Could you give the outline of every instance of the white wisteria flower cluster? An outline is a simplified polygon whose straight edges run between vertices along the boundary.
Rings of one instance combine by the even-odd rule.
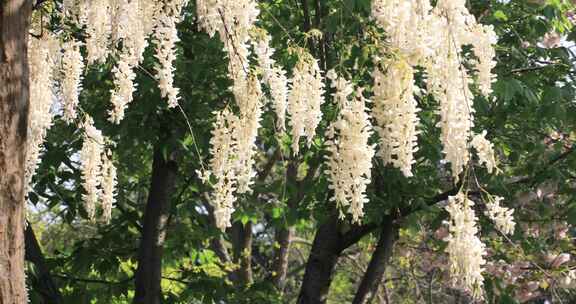
[[[276,127],[282,132],[285,128],[286,115],[287,105],[287,100],[289,92],[288,85],[289,81],[286,75],[286,71],[280,66],[272,58],[275,50],[270,46],[271,36],[266,33],[258,33],[257,37],[251,40],[256,55],[258,60],[258,64],[263,73],[263,81],[268,87],[270,91],[272,106],[275,112],[277,120],[276,123]]]
[[[110,0],[90,0],[90,6],[86,13],[87,18],[85,23],[87,36],[86,41],[87,57],[86,57],[88,64],[99,63],[104,63],[110,52],[109,46],[112,30],[112,4]]]
[[[94,126],[93,119],[87,115],[82,125],[83,129],[83,144],[80,155],[82,178],[82,185],[86,193],[83,197],[86,211],[90,220],[95,220],[96,210],[96,206],[100,201],[102,207],[104,220],[109,222],[112,206],[115,200],[116,176],[116,169],[111,160],[105,151],[105,139],[101,131]]]
[[[230,223],[231,215],[234,210],[234,203],[236,200],[235,192],[237,187],[236,166],[237,162],[235,158],[235,154],[237,150],[236,137],[237,117],[227,109],[215,112],[216,118],[213,125],[212,136],[210,140],[211,149],[210,172],[200,172],[200,177],[207,182],[212,174],[216,178],[210,198],[210,202],[214,210],[214,214],[216,227],[223,230],[231,225]]]
[[[112,161],[110,153],[109,152],[102,155],[102,179],[101,183],[102,191],[102,217],[104,222],[109,222],[111,219],[112,209],[113,205],[116,201],[117,170]]]
[[[83,123],[84,131],[84,142],[80,154],[82,173],[83,187],[86,192],[87,193],[82,195],[85,203],[85,208],[88,214],[89,219],[94,220],[95,216],[96,205],[99,199],[101,192],[100,188],[102,173],[102,160],[101,156],[103,152],[104,142],[102,132],[94,127],[92,118],[88,116]]]
[[[392,60],[383,66],[384,72],[378,67],[373,71],[374,83],[374,104],[373,114],[378,124],[376,129],[380,137],[380,147],[378,154],[384,163],[388,163],[400,169],[407,178],[412,176],[412,166],[415,162],[413,154],[418,150],[417,141],[419,119],[417,115],[419,111],[414,95],[413,67],[403,60]]]
[[[453,285],[469,292],[475,299],[479,299],[483,297],[482,290],[484,279],[482,274],[484,270],[486,250],[484,243],[479,239],[479,229],[477,225],[477,218],[472,208],[474,204],[463,192],[448,198],[448,203],[445,208],[450,216],[450,220],[448,224],[449,230],[449,234],[445,239],[448,244],[445,250],[449,254],[450,272]]]
[[[498,196],[494,196],[490,201],[486,203],[486,215],[495,223],[496,227],[500,231],[505,234],[512,234],[514,231],[516,223],[515,223],[513,215],[514,209],[508,208],[501,206],[501,201],[504,200],[503,198]]]
[[[53,91],[55,60],[56,53],[51,52],[53,44],[57,43],[51,35],[45,35],[39,38],[33,38],[29,39],[28,58],[30,73],[30,103],[28,121],[27,150],[26,156],[25,179],[25,184],[28,188],[37,169],[43,144],[47,131],[52,124],[53,116],[52,106],[56,98]]]
[[[133,94],[136,89],[134,82],[136,75],[134,69],[144,59],[143,54],[148,44],[147,38],[153,31],[155,22],[153,13],[157,11],[157,3],[146,0],[118,0],[115,15],[115,23],[117,26],[113,27],[112,38],[112,43],[118,49],[117,53],[117,64],[113,69],[114,87],[111,91],[111,98],[112,108],[108,112],[110,122],[119,123],[124,117],[125,110],[130,102],[133,100]]]
[[[366,194],[366,189],[371,180],[372,159],[375,153],[375,146],[368,142],[373,132],[366,104],[368,100],[364,97],[361,89],[357,89],[353,98],[349,99],[353,92],[353,86],[343,77],[338,77],[332,69],[328,74],[336,91],[333,96],[341,108],[338,118],[329,126],[326,144],[329,154],[326,158],[327,169],[326,173],[330,182],[329,188],[335,192],[331,200],[336,202],[341,218],[345,217],[345,212],[350,213],[353,222],[359,222],[364,214],[363,207],[368,201]]]
[[[78,117],[77,110],[79,99],[79,95],[82,88],[82,76],[84,65],[82,54],[80,52],[80,43],[76,41],[73,40],[66,42],[62,45],[63,52],[62,58],[61,85],[62,102],[63,112],[63,118],[66,122],[71,123]]]
[[[486,95],[492,93],[491,86],[495,78],[493,73],[495,52],[493,46],[498,40],[492,27],[479,24],[467,10],[465,0],[438,0],[433,8],[429,0],[404,1],[400,0],[373,0],[372,5],[372,16],[387,33],[386,43],[382,46],[385,58],[375,57],[374,86],[374,117],[377,124],[376,129],[380,138],[379,155],[385,163],[390,163],[401,170],[406,176],[410,176],[417,146],[418,124],[417,90],[414,81],[414,72],[416,67],[422,68],[427,91],[439,104],[438,113],[441,120],[436,124],[440,128],[445,162],[450,164],[452,176],[457,181],[470,161],[471,146],[476,150],[479,160],[491,173],[497,168],[492,145],[485,137],[486,132],[475,135],[472,130],[474,126],[473,92],[470,87],[475,78],[479,93]],[[468,291],[476,298],[482,298],[481,289],[483,285],[484,245],[478,236],[477,219],[472,208],[473,202],[461,193],[450,198],[446,208],[450,215],[450,235],[447,239],[451,273],[454,285]],[[490,205],[491,211],[497,226],[508,232],[513,230],[512,210],[498,209],[499,205]],[[465,46],[472,46],[474,57],[471,70],[465,69],[462,55]]]
[[[236,101],[239,107],[239,114],[236,140],[237,142],[237,172],[238,186],[237,193],[251,193],[252,191],[250,187],[253,183],[253,179],[256,175],[255,165],[256,143],[262,111],[262,95],[260,83],[255,75],[250,74],[247,80],[240,85],[236,84],[234,87],[234,93]]]
[[[155,68],[157,73],[157,78],[159,82],[159,86],[162,98],[168,98],[168,107],[177,107],[179,99],[179,89],[174,87],[174,68],[172,64],[176,58],[175,51],[175,45],[179,40],[177,33],[176,25],[180,20],[182,6],[186,6],[187,0],[171,0],[165,2],[161,7],[155,21],[154,40],[156,44],[156,56],[158,63]]]
[[[210,201],[213,207],[217,226],[222,230],[230,225],[230,216],[234,209],[234,203],[237,194],[252,193],[251,186],[256,175],[255,167],[256,143],[264,103],[261,85],[255,73],[250,69],[249,58],[253,50],[263,75],[263,83],[269,87],[273,106],[278,119],[277,127],[284,130],[288,80],[283,69],[276,64],[272,57],[274,51],[269,45],[271,39],[267,34],[250,36],[257,31],[254,25],[260,13],[254,0],[198,0],[197,5],[198,19],[202,27],[211,36],[218,34],[219,39],[223,42],[225,51],[228,57],[228,76],[233,82],[231,89],[238,108],[238,115],[227,108],[217,113],[211,143],[211,159],[209,172],[201,172],[201,176],[206,182],[212,177],[216,179]],[[248,46],[252,44],[252,51]]]
[[[288,113],[290,116],[290,125],[292,128],[292,150],[294,154],[299,154],[299,143],[301,137],[306,137],[307,145],[310,145],[316,133],[316,129],[322,118],[321,106],[324,102],[324,82],[317,60],[307,53],[302,51],[299,55],[299,59],[293,71],[291,91],[288,100]]]
[[[30,39],[29,57],[31,73],[31,107],[28,125],[29,133],[26,178],[28,188],[36,168],[45,134],[52,122],[53,114],[51,106],[55,100],[59,100],[63,120],[70,124],[79,123],[84,131],[84,143],[81,153],[83,184],[86,192],[84,199],[89,217],[94,220],[96,203],[101,199],[104,219],[109,221],[111,213],[111,207],[114,202],[116,183],[116,170],[111,160],[111,153],[103,153],[105,143],[103,134],[93,126],[92,119],[86,114],[82,122],[76,122],[80,111],[79,102],[84,70],[87,64],[104,63],[111,55],[116,60],[116,64],[112,70],[115,88],[111,91],[112,108],[109,112],[111,122],[118,123],[123,119],[126,107],[132,101],[135,88],[134,80],[136,76],[134,69],[143,59],[143,53],[148,44],[147,38],[153,34],[156,40],[158,65],[157,69],[160,89],[163,97],[167,97],[171,106],[176,106],[178,90],[173,85],[174,44],[177,40],[175,25],[180,20],[181,10],[187,4],[187,0],[173,0],[161,2],[153,0],[65,0],[62,4],[63,18],[75,24],[86,32],[85,44],[71,37],[63,37],[43,35],[40,39]],[[81,47],[86,49],[86,58],[83,58]]]
[[[489,173],[496,172],[498,171],[496,160],[492,143],[485,138],[487,133],[485,130],[481,132],[483,133],[473,135],[470,145],[476,150],[479,161],[479,163],[484,165]]]
[[[477,59],[473,61],[477,75],[477,84],[481,93],[490,94],[494,76],[491,70],[495,66],[493,45],[497,39],[492,27],[479,24],[466,8],[464,0],[439,0],[433,8],[428,0],[407,1],[397,0],[374,0],[372,4],[372,16],[387,33],[386,51],[392,54],[390,59],[386,59],[385,64],[380,63],[381,59],[377,58],[377,66],[388,66],[383,71],[391,74],[403,72],[401,79],[413,79],[406,74],[413,73],[409,68],[419,66],[424,68],[428,92],[440,102],[440,121],[438,125],[442,131],[441,139],[446,162],[450,163],[452,175],[457,179],[469,160],[469,144],[473,122],[472,92],[469,87],[472,81],[471,71],[465,69],[460,55],[464,45],[471,45]],[[413,85],[406,80],[401,88],[396,81],[381,81],[384,77],[378,69],[375,73],[375,107],[374,116],[378,124],[378,130],[381,137],[381,155],[385,162],[390,162],[401,169],[407,177],[411,175],[410,167],[413,157],[407,156],[417,150],[414,138],[417,133],[413,127],[418,121],[415,115],[417,111],[413,97]],[[401,123],[389,118],[398,116],[403,117],[412,117]],[[401,150],[400,154],[390,153],[391,147]],[[386,95],[388,92],[396,92],[395,96]]]
[[[109,120],[118,124],[123,118],[126,107],[133,100],[135,72],[133,71],[143,59],[143,53],[148,44],[147,39],[152,35],[156,45],[156,57],[158,61],[155,70],[162,98],[167,98],[169,108],[178,105],[179,95],[179,90],[174,87],[173,79],[174,75],[175,44],[178,40],[176,29],[176,24],[180,21],[182,8],[187,4],[187,0],[171,0],[167,1],[143,0],[96,0],[92,1],[76,0],[65,0],[63,4],[63,16],[85,30],[87,36],[85,45],[87,64],[103,63],[112,55],[116,62],[113,72],[114,78],[114,88],[111,93],[112,108],[109,112]]]

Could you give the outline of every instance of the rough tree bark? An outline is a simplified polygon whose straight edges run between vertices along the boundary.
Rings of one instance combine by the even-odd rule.
[[[293,226],[286,227],[280,228],[275,232],[275,240],[278,245],[275,249],[274,253],[274,257],[272,267],[272,282],[278,291],[282,293],[284,290],[286,283],[287,269],[288,271],[289,254],[294,231],[295,230]]]
[[[248,221],[245,225],[240,222],[234,222],[232,229],[232,239],[234,251],[234,262],[239,264],[240,267],[236,271],[236,277],[240,285],[248,285],[253,283],[252,268],[251,259],[252,261],[252,223]]]
[[[25,191],[24,178],[27,129],[27,121],[29,109],[29,72],[27,58],[27,45],[29,21],[32,7],[32,1],[22,0],[1,0],[0,5],[0,304],[22,304],[27,302],[27,295],[25,283],[24,263]]]
[[[322,304],[326,303],[331,282],[335,267],[339,257],[344,250],[353,244],[357,242],[364,236],[373,230],[376,226],[369,225],[359,226],[354,226],[345,233],[341,232],[342,228],[337,216],[335,215],[329,217],[328,221],[320,225],[316,233],[309,257],[307,263],[305,273],[297,303],[300,304]]]
[[[353,300],[353,304],[364,304],[371,303],[374,297],[377,293],[379,287],[383,280],[387,264],[393,252],[393,246],[397,236],[397,229],[392,218],[387,217],[383,225],[378,243],[376,248],[372,255],[371,259]]]
[[[171,200],[170,195],[174,191],[178,169],[176,161],[172,159],[165,159],[160,149],[156,147],[153,160],[151,181],[147,204],[144,215],[142,238],[140,244],[138,260],[138,266],[135,277],[135,296],[133,300],[133,304],[157,304],[161,303],[162,294],[161,287],[162,264],[163,248],[166,235],[166,228],[170,210]]]
[[[30,223],[28,223],[25,233],[25,243],[26,251],[25,256],[26,260],[34,264],[36,271],[36,275],[32,282],[32,286],[37,293],[39,293],[42,298],[42,304],[59,304],[64,303],[60,292],[50,273],[50,270],[46,262],[39,243],[37,239]]]
[[[275,247],[272,268],[272,281],[277,290],[282,293],[284,289],[288,265],[290,248],[294,232],[294,228],[289,222],[285,226],[277,228],[275,235],[275,242],[279,245]],[[295,159],[291,159],[288,165],[286,173],[286,179],[288,183],[293,183],[298,185],[298,192],[297,197],[292,197],[288,199],[287,206],[290,210],[298,207],[297,206],[304,195],[304,190],[302,186],[298,184],[297,176],[298,172],[298,165]]]

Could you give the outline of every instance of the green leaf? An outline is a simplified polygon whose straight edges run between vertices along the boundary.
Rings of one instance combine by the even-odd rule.
[[[507,21],[508,19],[507,15],[501,10],[498,10],[494,12],[493,16],[498,20],[503,21]]]

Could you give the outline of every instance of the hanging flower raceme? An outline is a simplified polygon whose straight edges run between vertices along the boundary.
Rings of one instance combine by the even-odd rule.
[[[469,292],[476,299],[482,298],[483,276],[484,266],[486,262],[484,258],[486,254],[485,246],[478,236],[479,232],[477,225],[477,218],[472,207],[475,204],[465,196],[462,192],[454,196],[449,197],[446,209],[450,216],[449,229],[449,236],[444,240],[449,243],[445,251],[449,254],[450,270],[453,286],[460,288]]]
[[[473,115],[474,111],[472,103],[472,95],[468,87],[469,82],[469,78],[459,60],[458,49],[451,47],[450,38],[446,30],[446,48],[438,50],[438,55],[432,67],[427,68],[429,76],[429,84],[430,90],[440,103],[440,107],[438,112],[440,115],[440,121],[437,125],[441,130],[441,140],[446,161],[450,163],[453,177],[457,180],[460,174],[468,163],[469,159],[469,149],[468,145],[473,125]]]
[[[118,58],[116,66],[112,70],[114,77],[114,89],[111,90],[111,98],[112,108],[109,112],[109,119],[111,122],[118,123],[124,118],[124,112],[128,105],[133,99],[133,94],[136,89],[134,82],[136,75],[134,69],[143,59],[143,53],[148,44],[146,39],[152,30],[151,21],[152,15],[144,11],[147,9],[155,9],[146,4],[151,0],[120,0],[115,7],[116,12],[112,38],[114,44],[122,46],[118,53]]]
[[[345,212],[351,214],[353,222],[359,222],[363,216],[363,205],[369,201],[364,191],[371,180],[372,159],[375,153],[375,147],[368,142],[373,131],[366,105],[367,100],[363,97],[361,89],[357,89],[353,100],[347,100],[350,93],[345,80],[338,81],[336,76],[335,87],[339,81],[344,92],[335,92],[335,99],[342,103],[341,111],[337,120],[331,124],[328,131],[327,150],[329,154],[326,160],[327,168],[326,172],[330,182],[329,188],[334,191],[334,196],[330,199],[336,203],[340,212],[340,217],[344,218]]]
[[[83,57],[80,52],[80,43],[72,39],[71,41],[65,42],[62,47],[63,51],[62,59],[61,84],[63,111],[63,119],[70,124],[77,116],[77,108],[79,101],[79,94],[82,88],[82,74],[84,67]]]
[[[241,78],[245,78],[249,70],[249,62],[248,57],[250,53],[248,49],[247,44],[250,38],[250,30],[253,28],[259,14],[259,10],[257,6],[257,2],[253,0],[199,0],[197,3],[197,12],[200,24],[211,37],[218,33],[220,39],[224,45],[224,49],[228,55],[229,63],[229,77],[234,80]]]
[[[493,144],[485,138],[486,134],[486,131],[483,131],[482,133],[474,135],[470,143],[472,147],[476,150],[480,164],[483,164],[487,169],[489,173],[492,173],[495,169],[498,170],[494,153]]]
[[[323,104],[324,84],[317,60],[304,51],[301,51],[298,61],[294,69],[293,74],[291,91],[288,100],[288,113],[291,119],[290,124],[292,128],[292,149],[294,154],[298,154],[300,137],[307,137],[307,145],[310,145],[316,132],[316,128],[322,119],[321,105]]]
[[[234,210],[234,203],[236,200],[235,192],[237,187],[237,181],[236,170],[238,162],[236,157],[237,153],[236,135],[238,132],[236,128],[239,126],[238,119],[234,114],[226,109],[216,113],[216,119],[213,126],[210,151],[211,157],[209,168],[209,172],[204,172],[201,176],[205,183],[212,177],[217,181],[213,185],[213,190],[210,199],[210,203],[214,209],[214,214],[216,222],[216,227],[223,230],[231,225],[230,223],[231,215]]]
[[[417,127],[419,123],[417,102],[414,97],[414,88],[413,69],[407,62],[400,59],[391,59],[384,68],[385,72],[377,68],[373,71],[374,81],[374,108],[373,115],[377,123],[376,129],[380,137],[380,147],[378,155],[382,158],[383,162],[391,164],[400,169],[406,177],[412,176],[412,165],[415,161],[413,155],[417,150]]]
[[[110,39],[112,31],[112,8],[110,0],[91,0],[89,5],[87,13],[86,12],[87,19],[85,24],[87,37],[86,41],[87,59],[88,64],[105,62],[110,50]]]
[[[258,133],[262,111],[262,94],[259,81],[255,75],[249,75],[247,80],[240,84],[236,84],[234,88],[240,90],[234,90],[234,95],[240,110],[240,113],[236,130],[237,152],[237,174],[238,183],[237,193],[251,193],[250,187],[256,174],[254,157],[256,152],[256,140]]]
[[[117,20],[114,27],[113,41],[115,45],[123,45],[119,53],[130,54],[133,59],[136,63],[142,62],[144,58],[143,54],[148,44],[147,38],[153,32],[154,26],[157,21],[154,18],[154,13],[158,11],[159,2],[151,0],[119,0],[115,8]]]
[[[102,154],[102,179],[101,183],[102,193],[102,215],[104,222],[108,223],[111,218],[111,214],[113,205],[116,200],[117,173],[116,167],[114,165],[111,158],[111,152],[110,151]]]
[[[270,91],[272,106],[276,114],[277,119],[276,124],[277,128],[282,132],[285,128],[286,110],[287,106],[288,88],[288,80],[286,76],[286,72],[282,67],[278,66],[272,57],[274,53],[274,49],[270,47],[271,38],[267,33],[263,33],[256,39],[257,41],[252,40],[254,51],[257,57],[259,66],[262,70],[263,78],[264,83],[267,85]]]
[[[128,54],[121,54],[116,66],[112,70],[114,77],[114,84],[115,88],[111,91],[111,101],[113,108],[108,112],[110,122],[119,123],[124,117],[125,110],[127,106],[133,99],[133,93],[136,88],[134,84],[134,80],[136,76],[135,71],[134,73],[132,62],[135,60]]]
[[[496,66],[495,55],[495,50],[493,46],[497,43],[497,38],[492,25],[473,24],[471,27],[471,43],[473,46],[474,53],[478,59],[474,63],[478,71],[477,80],[480,91],[486,96],[492,93],[492,84],[496,77],[492,72],[492,69]]]
[[[253,26],[257,19],[260,12],[256,1],[252,0],[198,0],[196,5],[197,9],[197,13],[200,24],[211,37],[218,33],[221,39],[226,45],[230,45],[231,40],[236,40],[239,42],[245,42],[249,34],[249,31]],[[226,51],[232,51],[231,49]]]
[[[486,215],[495,223],[496,227],[500,231],[505,234],[513,234],[514,230],[516,224],[514,220],[513,214],[514,210],[510,208],[502,207],[501,205],[502,197],[494,196],[496,197],[491,197],[491,201],[486,203]]]
[[[28,57],[30,72],[30,103],[28,121],[27,146],[25,176],[25,183],[26,187],[31,187],[30,183],[34,174],[37,169],[40,158],[41,148],[48,130],[52,124],[53,115],[52,108],[55,98],[52,87],[54,83],[53,79],[54,59],[55,54],[51,52],[51,44],[57,43],[50,35],[45,35],[40,38],[35,38],[31,37],[29,40]]]
[[[245,81],[237,80],[234,87],[234,93],[239,109],[238,116],[226,109],[217,113],[211,140],[211,158],[209,172],[200,174],[205,183],[212,176],[216,179],[210,201],[213,207],[217,228],[224,229],[230,226],[230,220],[237,194],[251,193],[251,188],[256,172],[254,167],[255,163],[256,143],[262,110],[262,94],[259,81],[255,75],[251,74]]]
[[[490,93],[494,76],[491,71],[495,65],[494,58],[495,54],[493,46],[497,39],[492,28],[477,23],[474,17],[468,11],[463,0],[439,0],[433,8],[428,0],[407,1],[395,0],[374,0],[372,4],[372,15],[377,22],[387,33],[386,49],[395,56],[393,60],[403,62],[404,76],[411,74],[406,71],[416,66],[423,66],[427,72],[425,76],[428,90],[440,104],[439,114],[442,120],[437,124],[442,130],[442,142],[446,162],[450,163],[453,176],[457,179],[470,159],[468,145],[473,124],[473,114],[472,95],[469,87],[471,77],[468,71],[463,67],[460,55],[465,45],[471,45],[477,60],[474,61],[480,91],[486,95]],[[411,156],[410,145],[405,145],[404,156],[393,156],[391,144],[399,140],[406,143],[414,142],[415,129],[411,126],[407,129],[405,124],[390,124],[395,129],[383,129],[380,121],[388,114],[390,120],[398,116],[377,107],[374,113],[380,127],[379,132],[385,147],[381,151],[384,160],[392,163],[401,168],[405,175],[410,176]],[[375,100],[389,91],[378,86],[385,76],[379,71],[375,71]],[[403,102],[406,111],[414,112],[413,97],[410,102]],[[395,133],[397,138],[391,141],[387,139],[388,133]],[[407,95],[413,93],[406,83],[405,90]],[[401,68],[391,64],[392,70]],[[413,130],[403,135],[406,130]],[[417,119],[409,124],[417,123]],[[405,95],[404,100],[410,98]],[[400,161],[401,157],[407,161]]]
[[[84,123],[83,121],[84,141],[80,154],[82,178],[83,182],[82,184],[86,194],[83,195],[85,206],[89,219],[94,220],[96,207],[101,193],[102,171],[102,155],[104,144],[104,138],[100,130],[96,129],[93,124],[93,120],[90,116],[86,116]]]
[[[491,86],[496,76],[490,71],[496,66],[495,57],[495,51],[493,46],[497,41],[497,37],[492,26],[477,23],[475,16],[470,13],[466,7],[466,1],[441,0],[438,1],[433,13],[434,16],[446,24],[450,33],[451,42],[456,48],[460,48],[465,45],[473,45],[472,50],[477,59],[473,62],[478,73],[478,78],[477,82],[480,90],[485,96],[492,92]]]
[[[414,65],[421,64],[431,56],[436,45],[434,38],[430,33],[433,20],[430,14],[431,6],[429,0],[417,0],[413,1],[395,0],[374,0],[372,3],[372,16],[381,27],[386,31],[388,48],[404,57],[410,65]]]
[[[168,98],[168,107],[177,107],[179,98],[179,89],[174,87],[173,81],[174,75],[174,71],[173,62],[176,58],[175,51],[175,45],[179,40],[177,33],[176,26],[180,19],[181,8],[186,4],[186,1],[178,0],[173,0],[165,3],[163,8],[156,18],[156,27],[154,31],[154,38],[156,45],[156,56],[158,63],[155,68],[162,98]]]
[[[218,33],[228,57],[228,74],[233,83],[231,89],[234,95],[239,111],[238,116],[227,110],[218,114],[213,133],[212,146],[211,174],[217,179],[211,199],[215,211],[217,226],[222,229],[230,226],[230,218],[236,193],[250,193],[255,174],[254,167],[255,144],[262,111],[262,94],[258,78],[250,72],[249,59],[250,52],[248,45],[250,38],[250,31],[253,27],[259,13],[256,2],[252,0],[198,0],[197,5],[197,11],[200,24],[211,37]],[[269,79],[283,76],[275,72],[275,75],[268,75]],[[271,63],[266,60],[265,65]]]
[[[333,93],[334,102],[338,105],[339,108],[343,109],[348,107],[349,99],[350,95],[355,91],[351,83],[346,78],[339,76],[333,69],[326,72],[326,78],[331,81],[331,87],[335,89],[335,93]]]

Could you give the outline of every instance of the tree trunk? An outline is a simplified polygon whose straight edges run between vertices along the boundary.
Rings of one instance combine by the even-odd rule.
[[[373,297],[377,294],[378,289],[383,280],[386,267],[389,260],[392,255],[394,242],[396,241],[397,230],[391,219],[387,219],[383,226],[377,246],[373,253],[369,264],[354,298],[353,304],[366,304],[372,302]]]
[[[46,263],[43,253],[30,223],[28,223],[25,233],[26,254],[25,255],[26,260],[34,264],[36,276],[32,283],[35,291],[41,295],[42,299],[42,304],[61,304],[63,301],[61,294],[50,273],[50,270]]]
[[[156,147],[154,155],[151,182],[144,217],[142,237],[139,250],[138,265],[135,278],[135,296],[133,302],[135,304],[157,304],[161,303],[162,294],[161,287],[162,263],[163,247],[166,235],[166,227],[169,215],[171,201],[170,196],[174,190],[177,174],[177,165],[175,161],[171,159],[165,159],[160,149]]]
[[[337,215],[334,214],[330,219],[319,227],[317,231],[307,263],[305,273],[297,303],[300,304],[323,304],[327,301],[329,289],[336,264],[340,255],[345,249],[359,241],[365,235],[376,227],[371,225],[361,226],[353,226],[350,230],[345,233],[340,232],[341,228]]]
[[[253,284],[252,267],[251,261],[252,259],[252,223],[248,222],[244,225],[240,222],[234,222],[232,229],[232,234],[234,250],[234,262],[239,264],[239,268],[236,272],[236,277],[240,284],[245,285]]]
[[[24,263],[25,189],[24,180],[28,113],[29,101],[29,72],[27,58],[27,46],[29,19],[33,1],[19,0],[1,0],[0,5],[0,304],[23,304],[27,302]]]
[[[271,278],[274,285],[279,292],[282,293],[284,289],[286,276],[288,268],[289,254],[293,235],[295,230],[291,222],[284,225],[286,226],[278,227],[275,233],[275,240],[278,246],[274,248],[274,256],[272,268],[272,274]],[[289,183],[294,183],[298,189],[296,197],[289,198],[287,205],[288,209],[296,209],[303,198],[305,193],[304,189],[297,179],[298,171],[298,163],[294,158],[289,161],[286,173],[286,181]]]
[[[289,256],[290,248],[294,231],[293,225],[288,227],[282,227],[277,230],[275,234],[275,239],[279,247],[274,251],[274,258],[272,267],[273,271],[272,277],[272,281],[277,290],[282,293],[285,287],[285,282],[288,268]]]
[[[304,277],[300,293],[298,300],[298,304],[319,304],[326,303],[330,284],[332,279],[332,275],[341,251],[340,238],[338,231],[337,217],[332,217],[329,221],[323,224],[318,228],[307,263]]]

